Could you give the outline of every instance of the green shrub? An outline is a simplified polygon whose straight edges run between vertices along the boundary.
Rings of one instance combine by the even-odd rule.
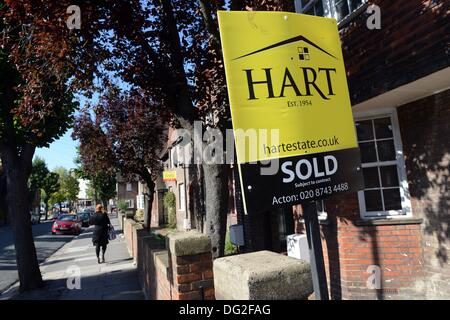
[[[118,210],[122,212],[123,213],[127,212],[128,206],[125,200],[118,200],[117,202],[117,206]]]
[[[229,232],[227,230],[225,241],[225,255],[229,255],[237,253],[237,247],[231,243],[230,238]]]
[[[168,214],[168,227],[171,228],[176,228],[176,199],[175,194],[171,191],[169,191],[165,193],[163,200],[164,204],[164,208],[167,210]]]
[[[140,222],[144,220],[144,210],[142,209],[138,209],[136,212],[135,216],[134,217],[135,220]]]

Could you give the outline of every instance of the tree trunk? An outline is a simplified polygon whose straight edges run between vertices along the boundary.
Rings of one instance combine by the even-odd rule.
[[[190,182],[188,198],[189,198],[189,208],[190,212],[194,214],[195,221],[194,222],[195,228],[199,231],[205,233],[205,217],[204,198],[205,200],[204,191],[202,169],[201,165],[194,164],[189,167],[189,180]]]
[[[211,165],[203,164],[205,187],[206,225],[206,234],[210,236],[212,243],[212,250],[213,258],[222,257],[224,253],[226,230],[226,224],[228,209],[228,198],[229,194],[228,185],[228,165],[224,164],[215,164]]]
[[[38,263],[32,232],[32,228],[30,218],[30,208],[28,198],[29,193],[27,184],[29,172],[25,167],[28,161],[31,167],[31,159],[19,160],[11,150],[5,151],[1,151],[8,154],[4,159],[3,163],[7,179],[7,187],[8,213],[12,220],[11,222],[13,231],[16,254],[17,265],[20,283],[20,291],[24,291],[39,288],[43,286],[43,282]]]
[[[150,179],[149,181],[145,181],[147,185],[148,189],[148,193],[144,195],[147,200],[147,205],[143,206],[145,207],[144,212],[144,227],[148,230],[150,229],[151,225],[151,217],[153,201],[154,201],[155,183]]]

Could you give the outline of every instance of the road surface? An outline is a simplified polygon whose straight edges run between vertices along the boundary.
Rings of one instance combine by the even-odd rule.
[[[18,276],[16,264],[16,258],[12,232],[11,227],[8,226],[4,227],[0,227],[0,294],[7,289],[18,280]],[[39,263],[41,263],[66,243],[71,241],[74,237],[70,235],[52,235],[51,230],[52,222],[48,221],[33,225],[33,232]]]

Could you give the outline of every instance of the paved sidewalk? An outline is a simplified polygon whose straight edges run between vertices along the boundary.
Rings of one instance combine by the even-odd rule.
[[[16,253],[14,245],[13,234],[11,226],[0,227],[0,299],[3,299],[3,292],[4,292],[18,281],[18,276],[16,260]],[[37,256],[39,263],[43,262],[47,259],[65,244],[71,241],[75,237],[71,235],[52,235],[51,233],[52,221],[44,221],[39,224],[33,225],[32,229]]]
[[[98,264],[94,247],[91,241],[92,227],[61,248],[41,265],[41,270],[46,286],[42,289],[13,296],[12,299],[23,300],[73,300],[142,300],[144,297],[138,282],[137,270],[127,249],[125,241],[121,236],[121,232],[118,228],[117,219],[110,219],[117,231],[117,238],[109,243],[105,257],[106,263]],[[80,288],[68,289],[68,283],[74,287],[77,283],[75,279],[78,271],[80,275]]]

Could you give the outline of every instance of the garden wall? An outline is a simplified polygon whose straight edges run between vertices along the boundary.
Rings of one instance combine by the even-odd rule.
[[[152,300],[189,300],[214,299],[214,287],[212,267],[211,243],[210,238],[196,231],[184,232],[174,232],[168,235],[165,240],[143,229],[141,225],[127,218],[124,223],[124,236],[130,253],[137,264],[140,283],[146,298]]]

